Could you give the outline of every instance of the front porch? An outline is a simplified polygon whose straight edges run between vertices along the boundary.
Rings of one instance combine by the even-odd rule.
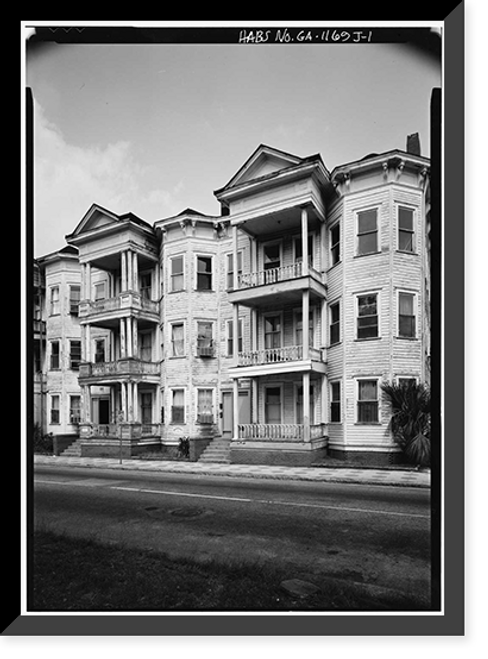
[[[128,423],[122,422],[105,424],[93,423],[83,423],[79,425],[81,453],[81,457],[120,457],[127,458],[139,455],[149,450],[153,450],[161,446],[161,426],[157,423],[146,423],[134,422]]]

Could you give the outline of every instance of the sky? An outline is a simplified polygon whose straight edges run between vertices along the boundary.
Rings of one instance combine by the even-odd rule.
[[[429,156],[429,107],[432,88],[441,85],[441,62],[406,44],[222,44],[78,45],[49,43],[26,51],[25,80],[34,96],[34,254],[35,258],[66,246],[65,236],[72,232],[94,202],[118,214],[132,212],[151,223],[190,207],[205,214],[218,215],[221,210],[213,192],[226,184],[261,142],[301,157],[320,153],[328,170],[371,153],[405,148],[407,135],[418,131],[423,155]]]

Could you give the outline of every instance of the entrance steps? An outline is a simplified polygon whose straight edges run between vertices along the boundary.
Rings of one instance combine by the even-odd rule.
[[[81,440],[77,439],[64,450],[59,454],[63,457],[81,457]]]
[[[198,461],[206,463],[230,463],[230,439],[216,438],[215,437],[202,453]]]

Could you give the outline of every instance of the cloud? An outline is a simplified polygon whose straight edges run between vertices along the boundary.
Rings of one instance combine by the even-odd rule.
[[[144,184],[149,170],[139,163],[133,154],[134,149],[130,141],[121,141],[101,147],[97,146],[80,147],[69,143],[55,124],[47,119],[42,107],[35,103],[34,146],[34,223],[35,255],[39,256],[65,246],[64,236],[73,231],[92,203],[97,203],[117,213],[132,212],[149,221],[174,213],[181,204],[177,197],[184,188],[182,181],[171,190],[158,189],[147,190]]]

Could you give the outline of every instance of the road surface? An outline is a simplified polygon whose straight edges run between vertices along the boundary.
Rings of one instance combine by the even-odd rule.
[[[217,559],[225,563],[268,563],[288,568],[291,575],[308,574],[338,578],[399,590],[424,600],[429,597],[431,564],[429,491],[422,488],[394,487],[235,478],[157,473],[135,473],[113,470],[35,466],[33,505],[35,527],[127,546],[161,551],[172,558],[187,557],[201,561]]]

